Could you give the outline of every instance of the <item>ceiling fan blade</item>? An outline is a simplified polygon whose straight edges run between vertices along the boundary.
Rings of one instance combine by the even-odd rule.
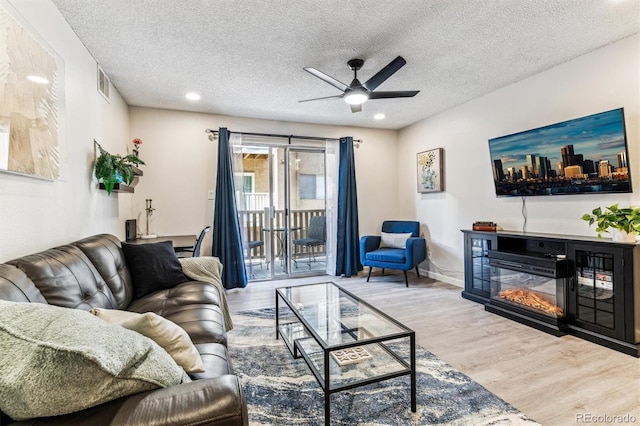
[[[342,95],[337,95],[333,96],[330,96],[317,98],[302,100],[298,101],[299,103],[313,101],[319,100],[336,99],[341,98],[344,96]]]
[[[362,112],[362,104],[352,104],[350,105],[352,113]]]
[[[419,91],[386,91],[388,92],[381,91],[376,92],[369,93],[369,99],[380,99],[397,98],[401,98],[412,97],[419,93]]]
[[[375,89],[406,64],[406,60],[400,56],[398,56],[376,74],[363,84],[364,87],[371,91]]]
[[[303,69],[313,75],[331,85],[335,87],[344,92],[349,86],[321,72],[314,68],[308,67],[303,68]]]

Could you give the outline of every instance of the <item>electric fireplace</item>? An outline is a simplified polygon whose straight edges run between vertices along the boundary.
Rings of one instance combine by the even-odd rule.
[[[566,284],[567,270],[566,259],[562,256],[524,254],[490,250],[488,254],[491,271],[490,277],[491,287],[490,299],[485,308],[490,311],[550,333],[557,335],[566,334],[562,331],[566,326],[565,314],[566,302]]]
[[[482,304],[487,311],[557,336],[570,334],[640,358],[640,244],[615,242],[606,239],[513,231],[486,231],[464,230],[465,286],[461,297]]]

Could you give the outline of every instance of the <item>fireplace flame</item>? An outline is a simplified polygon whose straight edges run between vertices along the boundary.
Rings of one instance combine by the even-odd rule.
[[[522,305],[526,307],[541,311],[547,315],[555,317],[560,317],[564,316],[563,309],[534,292],[528,290],[517,288],[512,288],[510,289],[506,289],[499,292],[499,297],[508,301]]]

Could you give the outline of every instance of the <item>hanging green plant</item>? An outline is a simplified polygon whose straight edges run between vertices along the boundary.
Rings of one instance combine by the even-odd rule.
[[[103,183],[106,190],[109,196],[114,189],[115,184],[123,182],[130,186],[135,176],[132,168],[136,165],[146,165],[141,159],[135,155],[131,154],[124,156],[117,154],[111,154],[102,148],[100,144],[94,141],[99,149],[100,154],[95,163],[95,177]]]

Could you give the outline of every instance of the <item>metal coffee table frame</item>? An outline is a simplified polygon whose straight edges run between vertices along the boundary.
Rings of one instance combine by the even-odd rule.
[[[309,284],[301,286],[276,288],[275,298],[276,312],[276,340],[281,337],[294,358],[303,358],[324,392],[325,396],[325,425],[330,425],[330,396],[334,393],[410,374],[411,396],[411,411],[416,413],[416,381],[415,358],[415,332],[343,288],[334,283],[323,283],[335,287],[354,301],[364,306],[373,313],[403,330],[402,332],[377,336],[363,327],[355,328],[348,328],[340,321],[341,333],[355,339],[350,342],[331,345],[324,341],[315,329],[304,317],[298,309],[286,295],[285,291],[294,288],[323,285],[321,284]],[[357,379],[349,383],[331,386],[331,368],[343,368],[333,361],[330,352],[344,349],[358,347],[373,348],[381,348],[401,368],[396,371],[362,379]],[[410,362],[406,361],[384,342],[409,338]],[[311,340],[322,350],[322,357],[323,373],[318,369],[305,348]],[[281,324],[280,311],[280,299],[284,302],[297,320]],[[363,340],[361,336],[367,336]]]

